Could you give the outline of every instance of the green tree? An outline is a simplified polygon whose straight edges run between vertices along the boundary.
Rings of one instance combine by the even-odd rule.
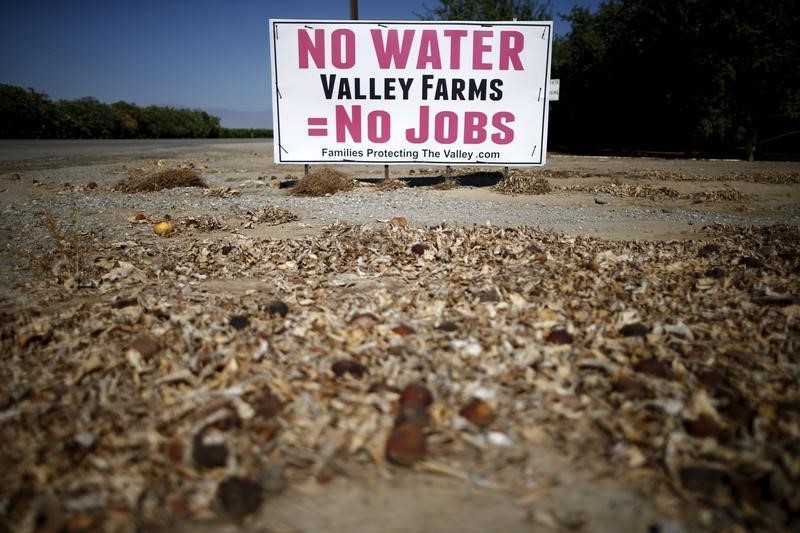
[[[119,122],[119,129],[118,133],[120,138],[137,138],[141,136],[139,123],[140,109],[134,104],[123,101],[119,101],[111,104],[112,109],[117,113]]]
[[[122,101],[109,105],[91,97],[53,102],[45,95],[30,89],[26,90],[12,85],[0,84],[0,138],[93,138],[100,139],[123,138],[216,138],[223,134],[219,118],[197,109],[179,109],[157,106],[139,107],[134,104]]]
[[[53,136],[56,119],[56,114],[53,104],[45,94],[39,93],[32,89],[26,90],[22,88],[5,84],[0,84],[0,138],[44,138]]]
[[[557,144],[580,148],[596,147],[677,150],[688,153],[749,155],[752,159],[760,142],[769,148],[779,146],[778,139],[788,139],[800,133],[800,50],[796,36],[800,34],[800,23],[795,0],[775,0],[764,4],[737,0],[722,3],[688,0],[608,0],[593,14],[582,8],[575,8],[565,17],[572,25],[571,32],[554,46],[553,75],[562,79],[561,101],[552,108],[553,137]]]
[[[107,139],[114,138],[119,136],[121,117],[112,107],[100,102],[96,98],[87,97],[73,100],[59,100],[56,104],[60,122],[60,136],[67,138],[87,138]]]
[[[420,17],[425,20],[463,20],[486,21],[535,20],[550,20],[550,3],[537,0],[439,0],[439,5],[432,8],[423,5],[425,12]]]

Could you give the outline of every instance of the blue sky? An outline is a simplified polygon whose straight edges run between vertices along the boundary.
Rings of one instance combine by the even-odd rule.
[[[279,0],[214,2],[205,0],[121,1],[117,0],[45,1],[8,0],[0,10],[0,17],[3,21],[0,37],[0,82],[32,88],[47,94],[53,99],[93,96],[104,102],[124,100],[141,105],[155,104],[218,110],[226,127],[265,125],[270,107],[269,76],[268,18],[324,19],[349,19],[349,0]],[[415,13],[424,13],[423,5],[438,6],[438,0],[359,0],[360,19],[417,20]],[[595,11],[601,0],[553,0],[553,14],[568,12],[573,5],[583,5]],[[555,34],[568,32],[568,26],[555,15]]]

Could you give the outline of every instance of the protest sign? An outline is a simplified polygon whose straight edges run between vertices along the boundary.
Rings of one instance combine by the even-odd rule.
[[[546,151],[552,22],[399,22],[270,20],[273,109],[276,163],[365,163],[529,165],[544,165]]]

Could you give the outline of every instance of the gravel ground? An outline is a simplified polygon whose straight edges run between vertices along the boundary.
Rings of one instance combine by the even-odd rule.
[[[204,197],[201,190],[173,190],[142,194],[126,194],[111,192],[109,188],[123,177],[119,174],[120,164],[55,168],[26,172],[25,178],[38,181],[44,185],[16,198],[6,192],[3,204],[3,218],[12,218],[26,227],[35,226],[25,218],[47,208],[63,218],[73,209],[80,213],[81,230],[98,229],[91,217],[113,215],[125,217],[140,212],[156,215],[169,213],[174,217],[183,213],[234,214],[267,205],[282,207],[297,213],[304,222],[327,224],[338,221],[372,225],[395,216],[403,216],[417,225],[452,224],[456,225],[483,224],[488,221],[497,226],[528,225],[570,233],[591,232],[593,228],[634,227],[640,224],[685,229],[690,225],[700,227],[711,224],[762,225],[777,223],[800,224],[800,205],[791,202],[778,207],[778,212],[725,212],[701,206],[676,206],[641,200],[636,202],[612,200],[607,205],[596,205],[591,195],[556,193],[567,205],[555,205],[539,196],[510,197],[474,187],[471,194],[416,187],[387,192],[377,191],[370,187],[320,198],[295,197],[282,190],[275,190],[265,183],[258,185],[257,178],[269,173],[227,170],[204,176],[210,187],[233,187],[242,193],[229,198]],[[95,181],[99,186],[98,190],[75,193],[64,191],[63,184],[84,185]]]

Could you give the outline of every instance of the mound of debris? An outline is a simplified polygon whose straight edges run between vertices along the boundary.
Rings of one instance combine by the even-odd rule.
[[[208,186],[199,174],[193,170],[189,169],[170,169],[154,173],[141,176],[137,175],[133,175],[123,180],[114,186],[114,190],[120,192],[132,193],[143,192],[151,192],[182,187],[194,187],[207,188]]]

